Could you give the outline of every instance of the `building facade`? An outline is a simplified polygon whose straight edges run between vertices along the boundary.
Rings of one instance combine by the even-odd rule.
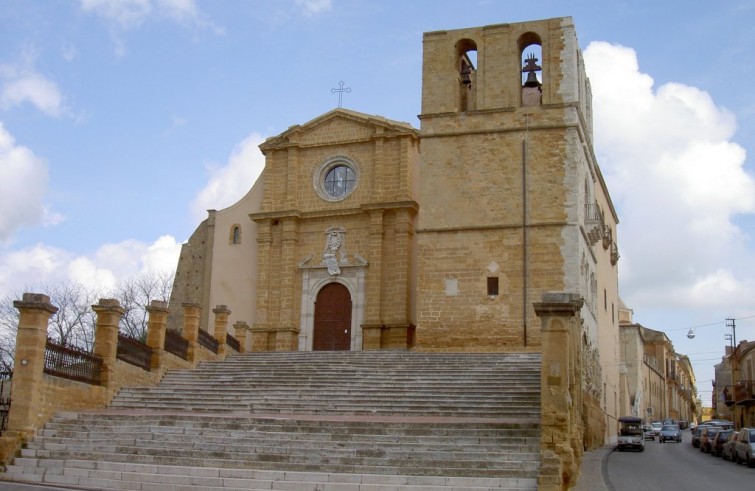
[[[621,320],[621,372],[625,375],[630,399],[631,415],[644,418],[648,422],[667,419],[682,421],[696,421],[699,410],[694,372],[688,356],[676,353],[670,340],[663,332],[650,329],[632,322],[632,311],[622,305]]]
[[[251,325],[251,351],[406,349],[429,351],[539,351],[540,329],[533,305],[547,292],[574,292],[585,300],[580,312],[585,379],[583,391],[591,408],[588,425],[606,442],[616,438],[617,417],[626,413],[618,369],[619,323],[617,216],[593,151],[591,94],[571,17],[425,33],[423,42],[421,127],[340,108],[272,137],[259,146],[266,159],[265,171],[246,196],[229,208],[211,212],[182,250],[171,302],[171,326],[178,326],[179,306],[186,302],[201,305],[206,323],[214,305],[228,305],[231,319]]]
[[[713,382],[713,396],[712,400],[714,417],[731,420],[737,428],[755,426],[755,343],[744,340],[735,347],[726,347],[726,354],[722,359],[722,363],[715,365],[715,378]]]

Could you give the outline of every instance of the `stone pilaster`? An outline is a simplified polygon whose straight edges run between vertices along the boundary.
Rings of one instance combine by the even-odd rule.
[[[228,318],[231,312],[226,305],[218,305],[211,311],[215,314],[214,321],[214,336],[218,342],[218,351],[217,353],[218,359],[224,359],[227,355],[227,332]]]
[[[280,272],[277,292],[278,296],[279,322],[280,329],[276,335],[276,351],[290,351],[295,350],[298,344],[298,318],[295,314],[299,311],[295,306],[300,297],[295,296],[295,283],[301,279],[297,269],[297,260],[299,236],[299,226],[297,218],[290,218],[281,221],[282,229],[281,247],[279,252],[280,256]]]
[[[370,210],[369,217],[369,245],[370,273],[367,274],[365,284],[365,297],[371,300],[365,304],[365,321],[362,326],[363,336],[362,349],[380,349],[383,326],[381,315],[381,276],[383,257],[383,209]]]
[[[119,326],[120,321],[125,312],[125,310],[116,299],[100,299],[98,304],[91,306],[97,316],[95,331],[95,336],[93,354],[102,358],[103,362],[101,378],[102,386],[109,388],[113,385],[116,366]]]
[[[257,221],[258,225],[257,239],[258,247],[257,296],[256,320],[251,328],[251,350],[255,352],[270,351],[270,320],[271,298],[271,265],[273,249],[272,224],[270,219],[261,219]]]
[[[200,319],[202,309],[200,305],[195,303],[183,303],[184,319],[183,336],[189,342],[187,353],[188,361],[193,364],[197,364],[199,346],[198,342]]]
[[[243,353],[247,351],[247,335],[249,331],[249,327],[247,323],[243,321],[238,321],[233,324],[234,331],[234,335],[239,342],[240,348],[240,352]]]
[[[21,301],[14,301],[14,306],[20,312],[15,352],[15,363],[12,384],[13,403],[10,410],[8,424],[8,432],[17,434],[24,440],[32,436],[36,428],[36,418],[41,405],[43,372],[48,323],[51,316],[57,312],[58,308],[52,305],[47,295],[31,293],[24,293]]]
[[[582,430],[576,426],[574,421],[581,421],[581,408],[575,403],[574,390],[581,390],[580,374],[572,368],[579,366],[581,320],[579,313],[583,303],[581,296],[571,293],[544,293],[540,302],[534,303],[535,311],[541,322],[541,466],[537,489],[553,491],[567,490],[576,483],[582,449],[574,448]]]
[[[146,344],[152,349],[151,366],[151,371],[159,371],[163,368],[165,357],[165,335],[169,310],[167,303],[163,301],[153,300],[147,308],[148,316],[148,326]]]

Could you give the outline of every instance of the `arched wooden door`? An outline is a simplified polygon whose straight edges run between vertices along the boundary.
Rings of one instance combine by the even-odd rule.
[[[352,303],[349,291],[345,286],[339,283],[329,283],[319,291],[316,298],[314,311],[313,350],[349,350],[351,346],[351,327]]]

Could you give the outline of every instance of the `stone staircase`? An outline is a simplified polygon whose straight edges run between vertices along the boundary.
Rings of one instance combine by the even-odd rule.
[[[403,351],[370,351],[362,352],[256,353],[233,356],[222,362],[205,362],[194,370],[168,372],[159,386],[122,389],[107,410],[58,414],[37,435],[7,469],[2,479],[99,489],[158,490],[247,490],[268,489],[328,491],[445,490],[536,490],[540,456],[539,403],[540,355],[529,353],[485,354],[418,353]]]

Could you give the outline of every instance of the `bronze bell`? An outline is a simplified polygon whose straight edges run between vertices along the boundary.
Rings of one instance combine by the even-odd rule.
[[[471,71],[469,67],[466,63],[463,63],[462,66],[460,74],[461,74],[461,80],[463,84],[467,85],[471,85],[471,79],[470,77]]]
[[[525,81],[524,86],[525,87],[540,87],[541,83],[538,81],[536,73],[532,71],[528,72],[526,83]]]

